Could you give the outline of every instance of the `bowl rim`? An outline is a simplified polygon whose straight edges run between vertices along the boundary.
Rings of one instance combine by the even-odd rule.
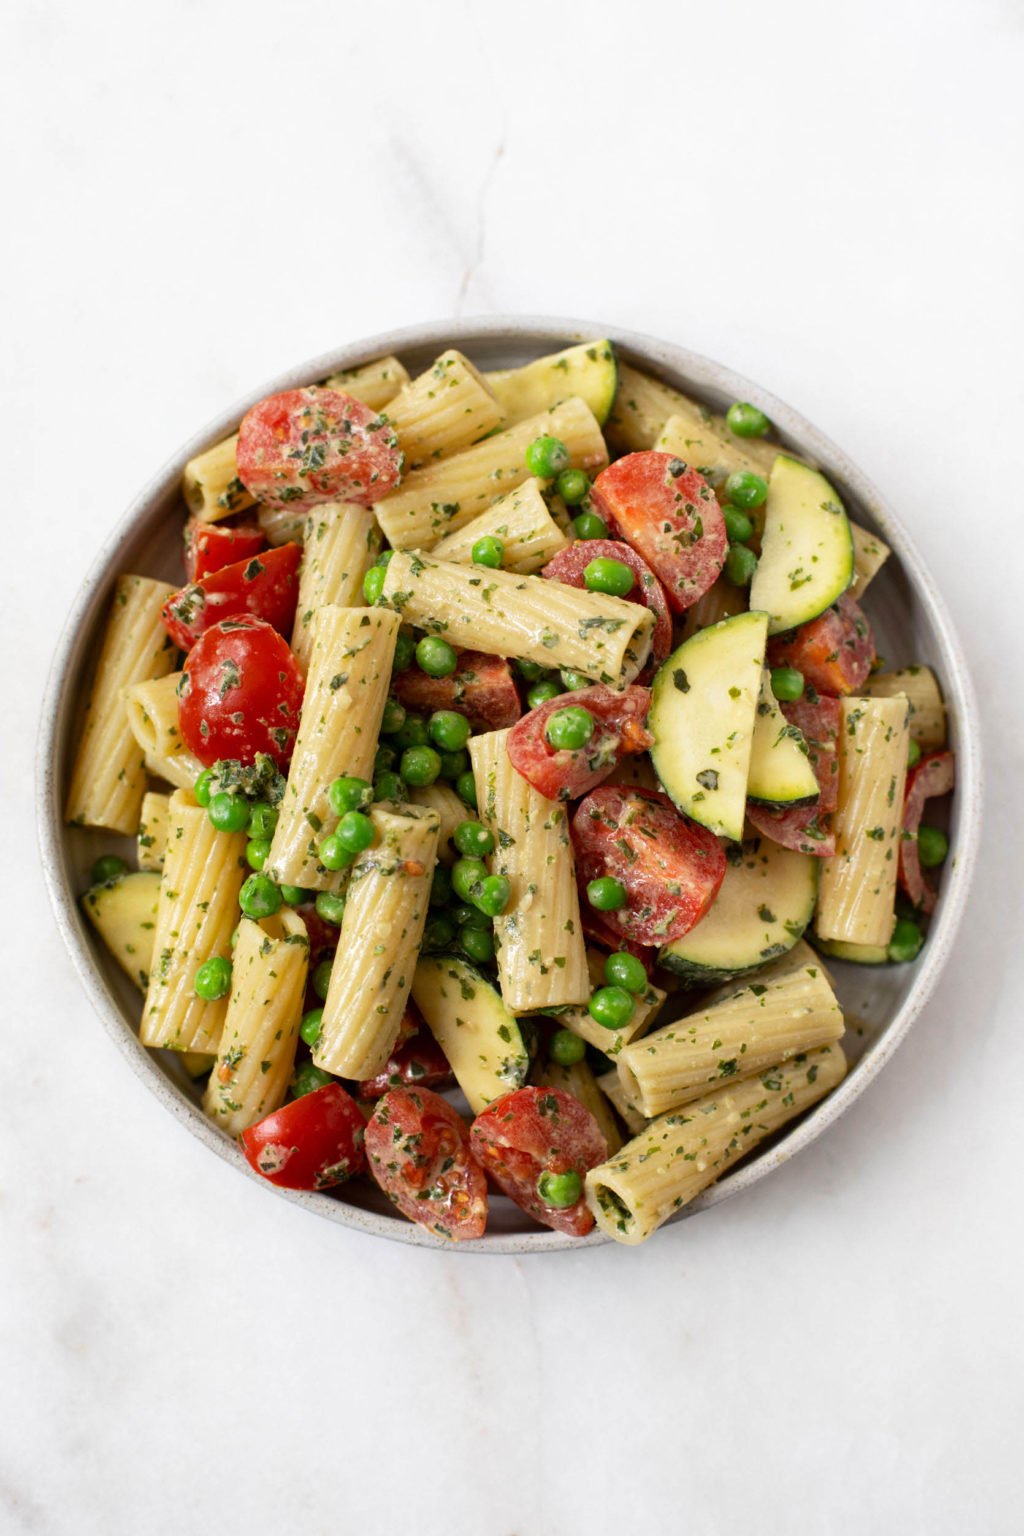
[[[738,372],[687,348],[620,326],[547,315],[502,315],[437,320],[395,329],[343,345],[290,368],[228,406],[184,444],[144,486],[103,541],[68,612],[51,664],[43,699],[36,749],[37,827],[43,871],[58,927],[90,1002],[130,1067],[168,1111],[218,1156],[281,1197],[351,1229],[437,1251],[452,1251],[426,1228],[319,1193],[278,1189],[251,1172],[237,1145],[222,1134],[163,1072],[129,1025],[92,954],[67,877],[61,784],[56,770],[66,696],[76,658],[77,641],[117,573],[123,541],[179,479],[186,461],[232,432],[247,409],[268,394],[295,387],[388,354],[439,343],[472,350],[474,343],[508,342],[550,350],[587,340],[610,339],[617,350],[657,373],[679,374],[698,395],[709,390],[756,403],[768,414],[783,440],[804,450],[828,473],[835,474],[870,514],[912,582],[933,626],[942,656],[942,685],[957,731],[956,840],[927,945],[906,997],[844,1081],[772,1146],[714,1184],[672,1220],[674,1225],[753,1186],[814,1141],[861,1095],[895,1053],[935,989],[964,914],[977,861],[983,800],[980,722],[968,666],[949,611],[907,530],[868,478],[837,445],[796,410]],[[536,1233],[493,1233],[454,1248],[459,1253],[518,1255],[572,1250],[613,1242],[598,1229],[582,1240],[540,1228]]]

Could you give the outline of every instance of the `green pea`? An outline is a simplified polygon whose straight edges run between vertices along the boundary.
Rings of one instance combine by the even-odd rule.
[[[624,598],[635,586],[635,573],[626,563],[610,558],[600,557],[589,562],[583,571],[585,589]]]
[[[610,1030],[619,1030],[627,1024],[632,1016],[635,1007],[634,998],[620,985],[610,985],[598,989],[592,994],[588,1006],[588,1010],[591,1016],[599,1025]]]
[[[414,660],[415,644],[414,637],[405,630],[401,630],[397,636],[393,662],[393,670],[399,672],[407,670]]]
[[[488,964],[494,959],[495,945],[492,928],[478,928],[468,924],[460,927],[458,931],[458,944],[468,958],[479,964]]]
[[[473,857],[462,857],[457,860],[452,868],[452,883],[455,894],[464,902],[474,902],[487,875],[487,868],[481,859]]]
[[[732,543],[745,543],[752,537],[754,530],[754,525],[747,513],[738,508],[727,505],[723,508],[723,514],[727,536]]]
[[[622,951],[611,954],[606,959],[604,965],[604,974],[606,982],[610,985],[621,987],[631,994],[641,994],[646,991],[648,983],[647,973],[641,961],[629,952]]]
[[[409,712],[403,724],[393,737],[393,744],[400,752],[412,747],[428,746],[430,740],[427,722],[423,716]]]
[[[475,809],[478,807],[477,794],[474,775],[472,771],[466,771],[460,775],[455,782],[456,793],[463,802]]]
[[[560,672],[560,678],[566,691],[576,691],[592,686],[591,680],[580,672],[563,667]]]
[[[239,906],[245,915],[256,920],[272,916],[278,912],[282,904],[282,897],[278,886],[267,876],[261,873],[254,873],[246,879],[239,894]]]
[[[247,828],[249,817],[249,803],[241,796],[223,791],[212,795],[207,811],[210,821],[218,831],[229,833],[241,832]]]
[[[459,779],[470,767],[470,760],[469,753],[464,750],[450,752],[443,751],[439,754],[441,762],[439,777],[444,780],[453,782]]]
[[[93,884],[101,884],[115,879],[127,872],[128,867],[124,860],[115,855],[105,855],[97,859],[94,863],[91,870],[91,880]]]
[[[198,805],[202,808],[208,808],[212,791],[213,773],[212,769],[207,768],[197,776],[193,788],[194,796]]]
[[[306,1062],[296,1069],[293,1076],[291,1086],[291,1095],[293,1099],[298,1099],[323,1087],[336,1080],[329,1074],[311,1062]]]
[[[346,847],[335,831],[323,838],[319,845],[318,854],[320,864],[326,869],[332,871],[339,871],[348,867],[353,861],[354,853]]]
[[[494,851],[495,841],[491,832],[480,821],[466,820],[458,825],[453,834],[453,842],[459,853],[467,857],[482,858]]]
[[[215,1001],[227,996],[231,989],[232,973],[232,965],[230,961],[216,955],[202,963],[196,971],[194,979],[194,991],[199,998],[206,1001]]]
[[[939,867],[945,860],[949,851],[949,842],[947,836],[940,829],[923,823],[919,828],[917,841],[919,861],[922,867],[929,869]]]
[[[408,748],[403,752],[399,770],[402,780],[412,787],[424,787],[434,783],[440,774],[441,762],[439,754],[432,748],[424,746]]]
[[[453,920],[459,928],[468,926],[483,929],[490,930],[492,926],[492,920],[477,907],[468,902],[464,902],[451,907],[450,914]]]
[[[746,402],[735,402],[729,408],[726,414],[726,422],[731,432],[736,436],[743,438],[765,437],[770,428],[770,423],[766,415],[758,408]]]
[[[443,951],[449,949],[455,938],[455,924],[447,914],[439,913],[429,918],[424,929],[423,944],[425,949],[436,951]]]
[[[325,891],[319,891],[315,899],[315,909],[318,916],[327,923],[340,928],[345,908],[345,897],[336,893]]]
[[[271,849],[271,838],[253,838],[248,841],[246,848],[246,862],[252,870],[259,871],[263,869]]]
[[[725,496],[727,501],[737,508],[754,509],[764,504],[768,493],[768,482],[758,474],[747,471],[741,471],[729,475],[725,483]]]
[[[917,766],[921,759],[922,754],[920,744],[911,738],[908,745],[908,767],[912,768]]]
[[[357,811],[350,811],[340,819],[335,834],[344,848],[354,855],[367,849],[373,844],[376,834],[373,822],[365,815]]]
[[[758,565],[757,556],[746,545],[733,543],[730,547],[725,564],[725,573],[729,581],[737,587],[749,586]]]
[[[386,568],[390,563],[395,552],[393,549],[389,548],[381,551],[374,561],[374,565]]]
[[[385,568],[374,565],[366,573],[363,580],[362,589],[365,602],[371,606],[375,605],[381,596],[386,576]]]
[[[598,911],[615,911],[626,905],[627,893],[625,885],[614,877],[604,876],[592,880],[587,884],[586,891],[588,903]]]
[[[499,916],[506,910],[511,894],[511,884],[507,877],[499,875],[488,875],[482,880],[479,891],[472,899],[481,911],[491,917]]]
[[[526,450],[525,459],[526,466],[532,476],[544,479],[551,479],[556,477],[570,465],[570,453],[565,443],[560,439],[549,434],[544,434],[533,440]]]
[[[588,511],[580,514],[573,520],[573,526],[578,539],[586,541],[607,539],[608,535],[607,525],[602,518],[593,512]]]
[[[322,1000],[326,999],[328,993],[333,965],[331,959],[325,959],[318,964],[314,970],[312,977],[312,986],[316,996]]]
[[[407,712],[403,705],[395,698],[389,697],[385,702],[380,729],[382,735],[392,735],[401,729],[406,720]]]
[[[248,824],[249,837],[271,839],[275,833],[279,817],[278,809],[265,802],[256,802],[250,809]]]
[[[579,1173],[573,1170],[560,1173],[544,1172],[538,1178],[536,1187],[539,1198],[546,1206],[556,1209],[564,1209],[574,1205],[581,1199],[582,1183]]]
[[[437,636],[424,636],[417,644],[415,653],[417,664],[424,673],[433,678],[446,678],[456,671],[458,663],[457,652],[447,641]]]
[[[550,1040],[548,1050],[550,1059],[559,1065],[570,1066],[578,1063],[584,1058],[587,1048],[583,1039],[571,1031],[563,1028],[555,1031]]]
[[[577,506],[583,501],[589,490],[589,479],[583,470],[570,468],[564,470],[559,474],[556,484],[557,493],[568,507]]]
[[[384,772],[375,777],[373,789],[374,797],[379,801],[391,801],[402,802],[405,798],[405,786],[399,774],[394,772]]]
[[[365,779],[349,776],[342,776],[333,780],[328,789],[328,801],[332,811],[339,818],[350,811],[362,809],[372,801],[372,787]]]
[[[314,893],[304,888],[288,884],[284,884],[279,887],[284,901],[289,907],[297,907],[314,899]]]
[[[312,1048],[316,1046],[321,1032],[323,1012],[322,1008],[308,1010],[300,1020],[299,1033],[301,1039]]]
[[[532,683],[542,679],[545,674],[545,669],[538,663],[524,659],[516,659],[513,664],[515,670],[522,679],[528,683]]]
[[[564,691],[560,682],[553,679],[548,679],[534,684],[527,690],[527,704],[530,709],[534,709],[553,698],[557,697]]]
[[[494,569],[501,568],[504,556],[504,545],[501,539],[494,536],[489,535],[480,538],[473,545],[471,551],[472,563]]]
[[[776,699],[783,702],[794,702],[800,699],[804,692],[805,680],[803,675],[799,670],[789,667],[779,667],[771,669],[771,688]]]
[[[399,754],[397,749],[389,743],[381,743],[376,750],[374,758],[373,771],[375,775],[393,770],[398,760]]]
[[[430,906],[447,906],[452,899],[453,889],[450,869],[445,865],[438,863],[434,869],[429,900]]]
[[[471,728],[468,719],[459,712],[451,710],[440,710],[431,715],[428,724],[428,730],[431,741],[438,749],[449,752],[457,752],[465,747],[470,738]]]
[[[897,921],[888,948],[888,958],[893,963],[906,963],[914,960],[923,946],[924,938],[919,925],[911,919],[902,918]]]
[[[594,718],[589,711],[581,706],[569,706],[554,712],[548,719],[545,726],[545,734],[548,742],[556,750],[578,750],[585,746],[593,735],[595,727]]]

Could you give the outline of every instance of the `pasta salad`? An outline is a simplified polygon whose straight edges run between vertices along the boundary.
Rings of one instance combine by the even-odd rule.
[[[183,585],[128,572],[116,582],[67,790],[67,821],[136,839],[136,868],[112,850],[97,857],[82,909],[140,994],[139,1037],[149,1049],[175,1052],[201,1089],[203,1108],[265,1180],[287,1188],[343,1192],[350,1179],[373,1179],[404,1216],[452,1242],[478,1238],[502,1195],[548,1229],[636,1244],[843,1079],[845,1024],[827,962],[910,963],[922,947],[949,841],[927,810],[955,784],[940,684],[926,665],[889,668],[877,655],[864,595],[890,551],[852,519],[820,469],[775,443],[767,416],[742,400],[720,416],[624,361],[604,339],[489,374],[452,349],[416,378],[394,356],[258,402],[233,434],[186,465]]]

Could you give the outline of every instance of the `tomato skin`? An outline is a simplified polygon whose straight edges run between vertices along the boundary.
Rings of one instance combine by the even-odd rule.
[[[722,569],[729,549],[723,514],[711,486],[692,468],[671,454],[648,450],[623,456],[600,473],[592,485],[592,499],[597,510],[640,555],[664,585],[667,601],[676,612],[684,612],[712,586]]]
[[[178,699],[179,726],[186,746],[207,766],[229,757],[251,765],[258,753],[268,753],[282,770],[286,768],[294,748],[304,687],[301,671],[287,643],[269,624],[257,618],[243,616],[222,621],[206,631],[187,656]]]
[[[754,827],[770,840],[785,848],[822,858],[834,856],[836,847],[833,817],[838,797],[839,772],[837,750],[841,713],[840,700],[815,693],[798,701],[781,703],[780,708],[786,720],[800,729],[808,745],[809,759],[818,779],[819,799],[814,804],[778,811],[749,801],[746,816]]]
[[[385,417],[344,393],[327,387],[313,386],[269,396],[250,409],[241,422],[237,452],[238,475],[249,492],[267,506],[299,511],[325,501],[342,500],[369,506],[398,486],[404,461],[395,433]]]
[[[340,1083],[330,1083],[283,1106],[243,1132],[239,1139],[247,1160],[256,1173],[279,1187],[302,1190],[325,1190],[343,1182],[365,1170],[364,1121],[359,1108]]]
[[[650,979],[654,970],[656,957],[650,947],[640,945],[626,938],[606,920],[607,914],[592,907],[587,900],[585,891],[580,891],[581,923],[585,936],[593,943],[609,951],[624,951],[630,953],[643,964]]]
[[[485,1175],[471,1153],[469,1128],[449,1103],[429,1088],[392,1088],[380,1099],[366,1129],[366,1148],[371,1174],[389,1199],[407,1218],[454,1242],[476,1238],[484,1233],[488,1207]]]
[[[600,914],[608,927],[632,942],[649,947],[660,946],[686,934],[706,914],[723,881],[727,863],[722,843],[710,832],[687,819],[662,794],[606,784],[588,794],[577,806],[571,829],[582,902],[586,902],[585,885],[607,874],[621,881],[628,893],[624,907]]]
[[[838,602],[817,618],[787,634],[769,640],[766,664],[770,667],[793,667],[803,674],[805,682],[820,694],[841,696],[856,692],[867,679],[875,659],[875,645],[868,620],[854,599],[845,593]]]
[[[446,678],[432,678],[414,665],[393,675],[391,689],[395,696],[407,709],[427,714],[442,710],[455,710],[466,716],[474,730],[499,730],[515,724],[522,714],[522,706],[510,666],[503,658],[472,651],[459,653],[457,670]]]
[[[593,1115],[572,1095],[558,1088],[528,1086],[510,1092],[488,1106],[472,1123],[471,1146],[478,1161],[503,1192],[540,1224],[573,1236],[584,1236],[594,1227],[594,1219],[582,1196],[574,1205],[560,1209],[546,1206],[537,1192],[537,1181],[542,1173],[578,1172],[582,1184],[588,1170],[604,1161],[608,1154],[607,1143]]]
[[[905,835],[900,844],[898,874],[900,885],[913,904],[927,916],[934,911],[938,894],[936,888],[925,876],[920,863],[917,838],[926,800],[950,794],[955,787],[955,757],[951,751],[939,751],[926,754],[908,774],[904,803],[903,830]]]
[[[186,576],[190,583],[234,563],[249,560],[263,550],[266,541],[262,530],[255,524],[203,523],[191,517],[186,526],[184,538]]]
[[[225,566],[180,590],[169,599],[161,614],[164,625],[175,644],[186,651],[217,621],[247,613],[264,620],[280,633],[290,635],[296,609],[298,590],[298,573],[303,549],[299,544],[285,544],[260,555]]]
[[[626,542],[613,540],[578,540],[561,551],[543,568],[540,575],[585,590],[584,570],[591,561],[598,558],[610,558],[627,565],[634,573],[637,581],[625,600],[637,602],[651,610],[655,617],[651,656],[641,676],[645,678],[653,674],[672,649],[672,622],[664,588],[644,558]]]
[[[654,739],[644,726],[651,699],[650,689],[632,685],[619,692],[598,684],[547,700],[521,718],[511,730],[506,749],[513,766],[539,793],[552,800],[578,798],[605,780],[624,754],[644,752]],[[570,704],[588,709],[595,721],[595,731],[586,747],[579,750],[553,749],[544,734],[551,715]]]
[[[441,1047],[427,1030],[423,1030],[396,1046],[382,1071],[376,1077],[359,1083],[359,1096],[364,1099],[378,1099],[395,1087],[422,1087],[436,1089],[449,1085],[454,1080],[449,1063]]]

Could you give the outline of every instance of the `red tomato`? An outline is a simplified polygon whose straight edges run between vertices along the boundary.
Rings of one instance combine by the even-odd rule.
[[[428,1227],[441,1236],[457,1242],[482,1236],[487,1220],[486,1177],[471,1153],[469,1128],[449,1103],[429,1089],[400,1087],[389,1090],[379,1101],[365,1132],[370,1172],[386,1195],[408,1219]]]
[[[435,1089],[448,1085],[453,1079],[451,1068],[443,1051],[430,1032],[424,1029],[397,1046],[382,1071],[375,1078],[359,1083],[359,1096],[365,1099],[377,1099],[393,1088],[418,1086]]]
[[[369,505],[388,494],[399,482],[404,460],[395,434],[386,417],[339,391],[324,387],[309,387],[269,396],[251,409],[241,423],[237,452],[238,475],[250,493],[267,506],[300,510],[322,502],[337,500]]]
[[[428,714],[440,710],[457,710],[466,716],[474,730],[496,730],[511,726],[520,718],[522,707],[509,664],[502,658],[473,651],[464,651],[459,654],[457,670],[447,678],[431,678],[415,665],[393,675],[391,685],[392,693],[408,709]]]
[[[818,781],[819,799],[812,804],[777,811],[750,801],[747,807],[747,818],[760,833],[785,848],[823,858],[835,855],[835,837],[832,814],[836,807],[838,795],[838,769],[837,744],[840,725],[840,705],[838,700],[820,695],[812,690],[808,696],[796,702],[781,703],[780,707],[787,721],[800,729],[808,745],[809,757]]]
[[[261,529],[255,524],[202,523],[191,517],[185,528],[185,567],[188,580],[192,582],[234,563],[249,560],[263,549],[266,541]]]
[[[697,471],[668,453],[645,451],[626,455],[598,474],[591,491],[595,507],[643,558],[663,584],[669,604],[679,613],[691,606],[715,583],[724,563],[729,548],[723,515],[712,488]]]
[[[476,1158],[503,1192],[539,1223],[572,1236],[584,1236],[593,1228],[594,1220],[581,1195],[577,1203],[561,1209],[547,1205],[538,1194],[537,1181],[544,1172],[558,1174],[575,1171],[582,1182],[588,1170],[604,1161],[608,1154],[607,1142],[593,1115],[573,1095],[556,1088],[529,1086],[510,1092],[488,1106],[474,1121],[471,1132],[471,1145]]]
[[[803,674],[805,681],[822,695],[846,695],[857,691],[867,679],[875,658],[875,648],[871,629],[863,612],[853,598],[845,593],[835,605],[817,618],[788,634],[770,639],[767,650],[768,667],[793,667]]]
[[[910,900],[926,915],[934,910],[937,899],[937,890],[925,877],[920,864],[917,837],[926,800],[951,793],[955,784],[955,755],[947,750],[926,755],[908,775],[904,805],[903,828],[904,835],[899,850],[899,882]]]
[[[187,651],[216,621],[243,614],[251,614],[265,621],[282,634],[291,634],[298,594],[298,573],[303,548],[298,544],[286,544],[262,554],[221,568],[175,593],[162,610],[162,622],[176,645]]]
[[[651,699],[650,690],[633,685],[617,692],[599,684],[547,700],[520,719],[510,732],[507,745],[508,757],[519,773],[541,794],[552,800],[577,798],[606,779],[623,755],[644,752],[654,739],[644,726]],[[552,714],[569,705],[583,707],[595,718],[595,732],[585,747],[577,750],[554,749],[546,738],[546,725]]]
[[[611,558],[629,566],[637,579],[626,599],[642,604],[652,611],[655,619],[652,642],[651,658],[644,672],[652,675],[672,649],[672,623],[664,589],[644,559],[628,543],[611,540],[579,540],[561,551],[543,568],[542,576],[585,590],[584,570],[591,561],[598,558]]]
[[[280,1187],[305,1190],[323,1190],[344,1182],[365,1169],[364,1120],[355,1102],[339,1083],[330,1083],[283,1106],[243,1132],[239,1138],[248,1163],[257,1173]]]
[[[629,952],[643,964],[650,979],[656,959],[649,947],[639,945],[627,939],[605,919],[610,916],[590,906],[584,891],[581,896],[581,922],[585,936],[593,943],[612,952],[621,951]]]
[[[269,624],[258,618],[243,616],[221,621],[203,635],[186,658],[178,699],[179,726],[186,746],[208,767],[220,759],[237,759],[249,765],[260,752],[270,755],[281,769],[286,767],[294,748],[304,687],[301,672],[287,643]]]
[[[682,816],[664,795],[607,784],[591,792],[578,804],[571,829],[580,884],[608,875],[617,879],[627,888],[627,902],[622,908],[601,914],[610,928],[638,944],[658,947],[685,935],[706,913],[721,886],[727,864],[723,846],[713,834]]]

